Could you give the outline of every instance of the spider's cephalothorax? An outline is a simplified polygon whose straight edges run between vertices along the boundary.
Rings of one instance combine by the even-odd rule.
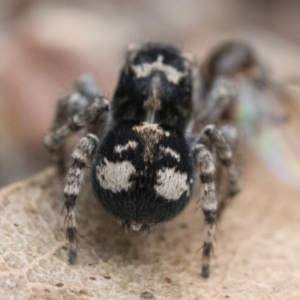
[[[215,184],[215,158],[227,171],[228,195],[232,196],[238,192],[239,188],[238,174],[233,159],[232,149],[237,137],[234,128],[222,127],[218,128],[215,124],[218,119],[228,107],[228,99],[234,97],[227,81],[216,79],[217,83],[211,85],[218,87],[206,93],[194,93],[199,86],[197,66],[191,58],[173,47],[159,44],[147,44],[129,48],[112,103],[112,110],[109,110],[109,101],[99,94],[97,86],[91,78],[87,81],[83,77],[76,86],[76,92],[82,105],[77,110],[66,110],[63,124],[57,124],[56,117],[52,131],[46,136],[45,141],[48,148],[57,152],[63,147],[65,139],[72,130],[84,129],[86,134],[79,142],[73,153],[74,162],[67,174],[64,192],[65,198],[67,237],[69,245],[69,261],[74,264],[77,254],[76,238],[75,203],[80,192],[87,160],[93,156],[91,179],[95,195],[110,214],[129,232],[141,232],[160,222],[164,222],[178,215],[187,206],[193,191],[194,175],[198,171],[201,185],[200,202],[206,225],[202,256],[202,277],[209,277],[209,264],[213,243],[218,202]],[[187,136],[190,124],[197,123],[201,124],[199,133]],[[72,95],[61,101],[68,108],[78,104]],[[214,115],[210,107],[220,107]],[[59,104],[57,114],[61,113]],[[201,108],[199,113],[194,111]],[[86,97],[90,101],[83,101]]]
[[[141,46],[131,45],[127,53],[125,64],[121,71],[118,85],[114,97],[112,106],[113,116],[116,121],[125,120],[138,120],[170,125],[178,128],[184,130],[191,117],[192,109],[192,63],[188,56],[183,54],[177,49],[171,46],[167,46],[156,44],[148,44]]]

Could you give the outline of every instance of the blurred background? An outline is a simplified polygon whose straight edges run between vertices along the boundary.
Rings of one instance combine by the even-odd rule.
[[[300,73],[300,2],[289,0],[284,1],[268,0],[245,1],[238,0],[206,1],[198,0],[154,0],[150,1],[132,0],[82,1],[28,0],[0,0],[0,177],[0,186],[25,178],[44,168],[51,163],[49,154],[44,149],[42,141],[51,125],[57,99],[72,89],[74,80],[83,72],[90,72],[94,73],[105,96],[110,98],[113,94],[126,47],[131,42],[140,42],[155,41],[173,44],[196,55],[200,62],[213,46],[228,38],[238,38],[250,43],[269,68],[273,77],[280,82],[294,81],[299,83]]]

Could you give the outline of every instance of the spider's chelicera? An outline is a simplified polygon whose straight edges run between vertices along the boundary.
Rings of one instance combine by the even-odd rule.
[[[205,219],[205,233],[202,258],[202,277],[209,277],[209,264],[213,244],[218,207],[222,208],[230,197],[237,193],[240,187],[238,175],[234,162],[234,156],[238,135],[234,126],[236,101],[235,74],[251,69],[255,63],[251,61],[251,52],[247,47],[239,43],[220,46],[200,69],[192,57],[171,46],[150,43],[139,46],[135,45],[129,46],[114,97],[111,103],[103,97],[94,80],[90,75],[83,75],[75,85],[75,91],[61,99],[58,103],[56,116],[51,131],[45,138],[45,144],[61,163],[65,141],[69,133],[80,130],[85,131],[85,136],[80,140],[73,153],[73,163],[68,171],[64,190],[66,214],[66,226],[70,263],[74,263],[77,256],[76,240],[75,203],[81,188],[87,160],[93,158],[91,179],[95,195],[107,211],[129,232],[135,233],[150,229],[155,224],[169,220],[182,212],[191,199],[195,177],[199,178],[201,184],[200,203]],[[226,178],[226,194],[222,197],[217,182]],[[227,174],[221,173],[225,167]]]

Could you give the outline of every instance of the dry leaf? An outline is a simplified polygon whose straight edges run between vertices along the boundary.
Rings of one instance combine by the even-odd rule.
[[[203,226],[201,211],[196,209],[196,201],[192,201],[187,210],[177,219],[157,228],[148,236],[141,238],[127,236],[103,210],[94,198],[86,190],[77,202],[78,217],[78,229],[81,236],[79,240],[79,259],[76,265],[72,266],[67,263],[66,244],[63,227],[63,216],[61,212],[63,206],[62,187],[62,180],[54,166],[34,177],[3,189],[0,194],[0,213],[1,217],[0,238],[0,299],[193,299],[300,299],[300,260],[299,221],[300,209],[299,192],[278,182],[251,158],[244,176],[245,185],[244,190],[227,209],[218,227],[217,241],[212,266],[211,277],[207,280],[200,277],[202,233]]]

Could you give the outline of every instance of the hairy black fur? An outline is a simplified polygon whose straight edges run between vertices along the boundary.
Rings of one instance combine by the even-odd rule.
[[[192,194],[193,180],[193,164],[191,152],[182,134],[173,127],[162,125],[161,129],[166,132],[169,132],[170,136],[163,136],[154,143],[149,150],[153,152],[153,160],[145,161],[143,155],[146,141],[142,139],[140,135],[133,130],[134,126],[141,125],[141,122],[135,121],[122,121],[108,133],[97,150],[93,165],[92,177],[95,194],[106,209],[118,219],[124,223],[129,225],[133,222],[140,224],[152,225],[169,220],[177,215],[183,210],[188,203]],[[113,163],[128,161],[134,166],[136,171],[130,178],[132,185],[130,189],[117,192],[103,188],[102,183],[107,178],[99,177],[97,171],[97,167],[101,167],[104,163],[105,159]],[[186,182],[188,186],[188,190],[182,193],[179,199],[167,199],[157,194],[154,187],[157,182],[157,174],[159,170],[163,170],[166,168],[170,169],[174,168],[176,173],[187,174]],[[135,149],[130,149],[119,154],[114,153],[115,145],[124,145],[129,141],[135,141],[137,145]],[[176,149],[181,158],[179,162],[172,156],[161,151],[161,147]],[[168,183],[172,185],[172,178]]]

